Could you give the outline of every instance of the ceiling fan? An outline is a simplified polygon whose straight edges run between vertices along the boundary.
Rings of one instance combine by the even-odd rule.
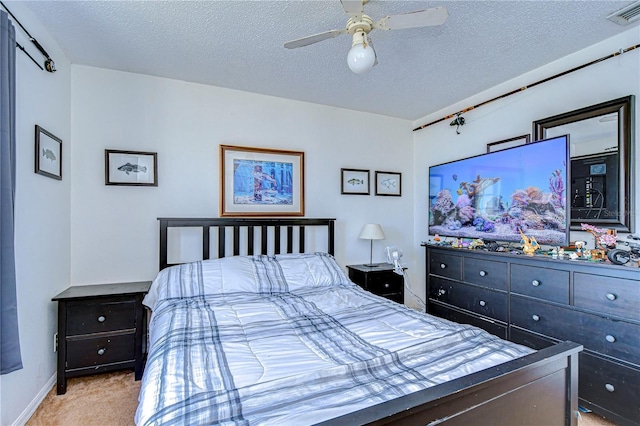
[[[375,29],[386,30],[391,30],[440,25],[446,21],[448,13],[445,7],[438,7],[401,14],[386,16],[375,22],[368,15],[364,14],[364,5],[369,0],[340,0],[346,13],[350,16],[344,29],[340,30],[335,29],[290,41],[284,44],[285,48],[292,49],[302,47],[345,34],[350,34],[353,38],[352,47],[347,56],[347,62],[350,69],[355,73],[359,74],[367,71],[377,64],[377,57],[368,35],[370,31]]]

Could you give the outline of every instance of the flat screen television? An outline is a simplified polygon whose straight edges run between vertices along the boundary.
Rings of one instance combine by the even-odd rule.
[[[569,149],[569,136],[565,135],[429,167],[429,235],[481,239],[488,241],[521,242],[521,231],[529,237],[534,237],[539,244],[564,245],[569,244],[569,231],[570,213],[566,191],[570,176]]]

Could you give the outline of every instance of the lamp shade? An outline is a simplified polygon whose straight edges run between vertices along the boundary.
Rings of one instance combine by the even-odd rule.
[[[384,232],[379,224],[365,224],[362,229],[359,236],[360,239],[374,240],[378,240],[385,239]]]

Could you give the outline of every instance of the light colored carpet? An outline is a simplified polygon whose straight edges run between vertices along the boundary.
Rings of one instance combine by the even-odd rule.
[[[121,371],[90,376],[68,379],[67,386],[67,391],[65,395],[56,395],[55,387],[50,391],[26,425],[27,426],[126,426],[134,424],[134,418],[141,381],[135,381],[133,371]],[[614,424],[592,413],[586,414],[582,413],[578,426],[615,426]]]

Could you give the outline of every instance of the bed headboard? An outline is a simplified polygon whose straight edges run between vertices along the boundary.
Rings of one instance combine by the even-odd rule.
[[[224,257],[240,254],[240,246],[245,247],[248,255],[273,253],[279,255],[282,251],[282,245],[286,245],[286,253],[305,252],[305,237],[309,227],[322,227],[326,229],[327,239],[327,252],[334,255],[334,245],[335,218],[318,219],[314,218],[174,218],[158,218],[160,225],[160,247],[159,266],[160,270],[172,265],[168,263],[168,232],[170,228],[197,227],[202,228],[202,260],[211,259],[211,228],[217,228],[217,245],[217,257]],[[227,229],[231,229],[231,245],[232,250],[228,251],[227,236]],[[257,233],[259,232],[260,247],[254,247]],[[241,233],[241,228],[246,230]],[[281,231],[286,228],[286,232]]]

